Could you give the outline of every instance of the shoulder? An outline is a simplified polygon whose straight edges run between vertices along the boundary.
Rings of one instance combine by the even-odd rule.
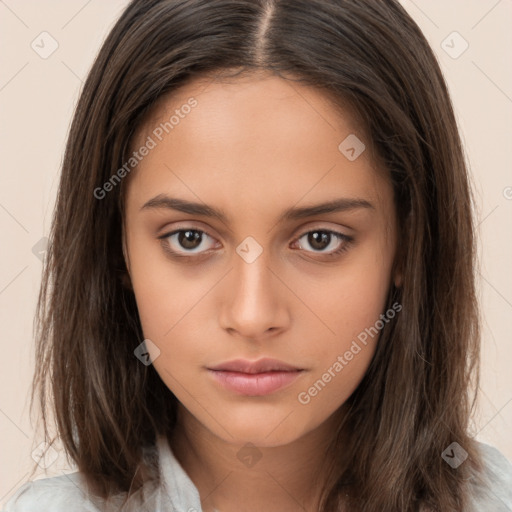
[[[85,482],[82,475],[78,472],[60,475],[27,482],[20,487],[4,506],[1,512],[38,512],[42,510],[49,512],[67,512],[71,510],[78,512],[99,512],[99,510],[89,499],[86,490]]]
[[[494,447],[484,443],[478,442],[477,446],[482,456],[483,470],[480,481],[474,480],[471,488],[472,508],[471,512],[489,511],[502,512],[508,512],[512,511],[512,464],[501,452]]]

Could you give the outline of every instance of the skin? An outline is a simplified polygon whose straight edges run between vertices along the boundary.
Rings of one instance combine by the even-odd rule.
[[[299,403],[298,394],[308,390],[350,347],[357,335],[374,324],[385,310],[389,285],[401,278],[392,272],[396,248],[396,222],[392,188],[385,174],[375,167],[367,150],[350,162],[337,147],[350,133],[364,139],[348,112],[341,116],[319,90],[273,76],[253,75],[224,82],[192,81],[162,103],[140,131],[133,146],[140,147],[155,127],[193,96],[199,103],[138,165],[127,185],[124,236],[124,252],[145,336],[161,350],[152,363],[164,382],[180,401],[178,425],[170,441],[174,453],[199,490],[204,511],[318,510],[320,484],[328,458],[327,445],[343,412],[342,405],[358,386],[373,357],[378,337],[373,338],[308,404]],[[276,358],[305,370],[290,386],[266,396],[240,396],[219,387],[205,368],[237,358],[256,360],[262,357]],[[161,194],[207,204],[224,212],[228,221],[169,209],[140,209],[149,200]],[[281,222],[277,220],[287,208],[309,206],[340,198],[361,199],[372,205]],[[157,238],[178,229],[192,229],[206,232],[193,246],[180,246],[177,234],[163,241]],[[259,245],[263,252],[249,264],[235,250],[250,235]],[[353,238],[350,244],[333,236],[320,247],[306,233],[333,230]],[[236,455],[249,442],[261,459],[249,468]],[[162,242],[180,253],[193,252],[189,258],[172,258],[163,250]],[[330,259],[325,255],[344,245],[344,252]]]

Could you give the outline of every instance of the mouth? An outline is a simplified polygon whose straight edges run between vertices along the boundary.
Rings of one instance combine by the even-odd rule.
[[[286,387],[298,378],[305,370],[274,359],[263,358],[257,361],[251,361],[239,359],[224,363],[208,368],[209,373],[218,385],[219,383],[223,388],[240,395],[253,396],[261,396],[270,394]]]

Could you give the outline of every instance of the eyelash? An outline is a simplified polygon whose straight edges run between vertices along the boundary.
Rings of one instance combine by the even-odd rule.
[[[326,233],[332,235],[342,242],[339,248],[332,252],[328,253],[313,251],[306,251],[306,252],[315,254],[315,253],[328,258],[334,258],[340,255],[346,251],[354,241],[353,237],[347,235],[333,230],[323,229],[313,229],[303,233],[296,239],[297,241],[309,234],[314,233]],[[171,237],[177,234],[190,231],[204,235],[213,238],[204,231],[199,229],[189,228],[182,228],[158,237],[165,252],[174,258],[182,258],[187,260],[194,259],[196,254],[202,256],[208,252],[208,250],[200,253],[185,253],[183,254],[170,248],[168,240]]]

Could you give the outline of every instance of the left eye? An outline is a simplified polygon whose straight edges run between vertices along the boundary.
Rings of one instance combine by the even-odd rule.
[[[300,240],[305,239],[308,245],[313,248],[313,251],[308,252],[315,252],[323,254],[325,253],[329,254],[336,253],[342,250],[347,242],[349,242],[349,237],[338,232],[326,230],[314,230],[304,234],[298,239],[300,248],[304,248],[304,247]],[[324,250],[329,248],[332,250]]]

